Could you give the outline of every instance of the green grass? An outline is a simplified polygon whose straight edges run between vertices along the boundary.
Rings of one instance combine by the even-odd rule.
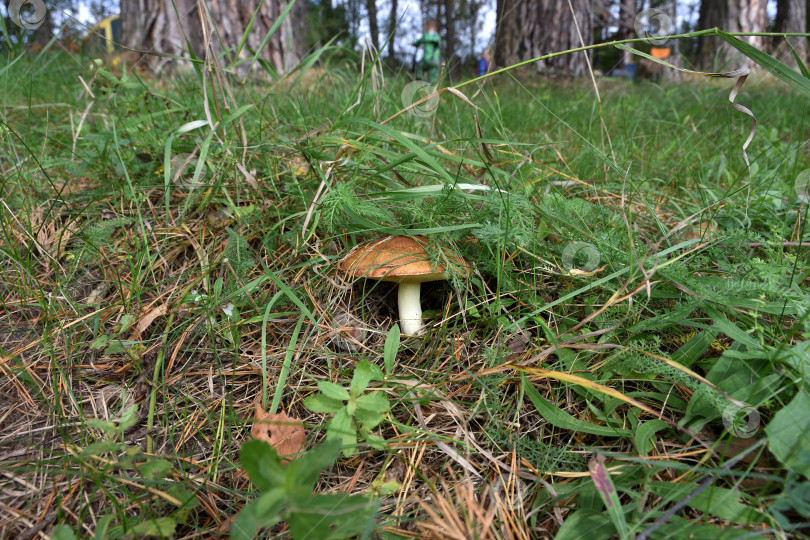
[[[348,389],[357,366],[367,359],[387,375],[369,385],[390,403],[384,419],[339,458],[327,458],[314,492],[362,494],[380,506],[374,531],[385,538],[475,533],[480,537],[632,538],[654,525],[650,538],[709,537],[805,537],[810,514],[808,483],[808,257],[807,208],[793,186],[808,166],[806,98],[775,82],[750,80],[737,100],[755,113],[759,128],[749,149],[750,176],[740,152],[752,122],[727,103],[732,80],[661,85],[611,80],[600,81],[601,108],[587,80],[551,81],[527,72],[510,72],[462,90],[477,108],[445,92],[434,117],[400,114],[405,77],[391,75],[374,90],[371,77],[336,61],[308,72],[299,84],[229,81],[235,100],[205,78],[215,130],[195,121],[206,120],[201,82],[193,73],[155,79],[122,66],[99,68],[86,57],[49,52],[21,59],[0,76],[0,359],[0,535],[18,537],[35,532],[115,537],[163,534],[204,537],[225,529],[246,504],[275,485],[247,477],[239,457],[256,404],[303,420],[311,450],[339,423],[304,406],[328,381]],[[432,256],[451,248],[471,261],[475,273],[422,287],[422,304],[429,318],[425,336],[385,340],[397,319],[395,285],[345,278],[336,264],[355,244],[389,234],[427,235]],[[307,510],[288,503],[257,517],[271,537],[284,537]],[[187,171],[175,182],[172,156],[195,153]],[[458,183],[489,185],[489,190],[455,190]],[[309,508],[337,524],[340,514]],[[757,410],[747,427],[740,407]]]

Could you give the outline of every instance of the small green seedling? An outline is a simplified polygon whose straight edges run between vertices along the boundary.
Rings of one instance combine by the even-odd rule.
[[[372,380],[383,380],[383,374],[379,367],[365,360],[356,366],[349,390],[337,384],[326,381],[318,381],[318,387],[321,392],[304,399],[304,405],[315,413],[335,413],[327,427],[327,439],[339,439],[342,443],[344,455],[349,456],[356,452],[357,431],[373,448],[381,450],[385,448],[385,440],[369,431],[378,425],[385,417],[389,404],[385,396],[379,392],[363,393]]]
[[[147,349],[140,341],[135,341],[125,340],[123,336],[128,331],[135,319],[134,315],[126,314],[121,319],[119,323],[112,329],[111,333],[99,335],[90,345],[90,350],[97,350],[104,349],[104,354],[108,355],[125,354],[136,363],[136,368],[139,363],[141,354]]]
[[[606,509],[607,514],[617,531],[621,540],[625,540],[632,537],[630,533],[619,498],[618,493],[605,466],[605,457],[599,454],[589,462],[589,471],[597,491],[602,499]]]
[[[285,466],[274,449],[264,441],[250,440],[241,449],[241,463],[253,483],[263,493],[243,508],[231,526],[230,533],[232,540],[249,540],[255,537],[258,529],[271,527],[284,520],[288,524],[290,536],[294,539],[320,540],[333,538],[368,537],[373,527],[379,503],[374,497],[363,495],[333,494],[315,494],[314,487],[322,471],[331,465],[339,456],[341,447],[339,440],[328,440]]]

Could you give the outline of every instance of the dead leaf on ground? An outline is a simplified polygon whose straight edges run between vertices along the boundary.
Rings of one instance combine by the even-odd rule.
[[[572,268],[568,273],[573,276],[586,277],[590,277],[595,275],[607,268],[607,264],[602,266],[591,271],[581,270],[582,269]]]
[[[149,313],[142,317],[136,326],[133,333],[133,339],[140,339],[143,333],[158,317],[166,315],[168,312],[168,302],[152,309]]]
[[[511,362],[516,360],[522,358],[528,349],[530,339],[524,332],[519,332],[509,337],[506,341],[507,348],[511,352],[508,356],[507,360]]]
[[[692,240],[694,239],[709,240],[717,236],[720,230],[713,221],[703,221],[689,225],[684,228],[681,234],[681,238],[684,240]]]
[[[236,514],[229,516],[221,521],[215,529],[218,535],[228,535],[231,526],[236,519]]]
[[[255,409],[254,421],[251,431],[252,437],[266,442],[275,448],[283,463],[287,463],[295,458],[286,458],[283,456],[295,456],[303,450],[306,439],[306,433],[300,420],[290,417],[284,412],[273,414],[265,412],[257,402]]]

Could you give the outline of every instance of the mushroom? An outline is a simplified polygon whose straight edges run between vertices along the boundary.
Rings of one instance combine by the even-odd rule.
[[[448,274],[446,268],[440,264],[432,264],[424,247],[426,240],[420,237],[388,236],[380,240],[356,247],[341,261],[339,268],[353,277],[362,277],[398,283],[398,302],[401,330],[404,335],[417,335],[423,330],[422,311],[420,300],[421,283],[446,279]],[[461,271],[466,274],[469,268],[468,263],[458,256],[447,254],[447,260],[455,271]]]

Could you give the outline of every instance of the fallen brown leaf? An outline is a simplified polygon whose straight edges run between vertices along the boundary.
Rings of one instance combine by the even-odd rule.
[[[713,221],[700,221],[702,222],[692,224],[684,229],[681,234],[681,238],[684,240],[691,240],[696,239],[709,240],[715,237],[719,231],[719,229]]]
[[[576,268],[572,268],[569,272],[570,275],[575,276],[589,277],[593,276],[597,274],[606,268],[607,268],[607,264],[592,271],[588,271],[582,270]]]
[[[287,458],[284,456],[294,456],[303,450],[306,439],[306,433],[300,420],[290,417],[284,412],[273,414],[265,412],[257,402],[255,409],[254,421],[251,431],[252,438],[264,441],[271,445],[282,459],[282,463],[287,463],[295,457]]]
[[[168,312],[168,302],[154,308],[142,318],[140,320],[135,327],[133,334],[133,339],[140,339],[143,333],[158,317],[166,315]]]

